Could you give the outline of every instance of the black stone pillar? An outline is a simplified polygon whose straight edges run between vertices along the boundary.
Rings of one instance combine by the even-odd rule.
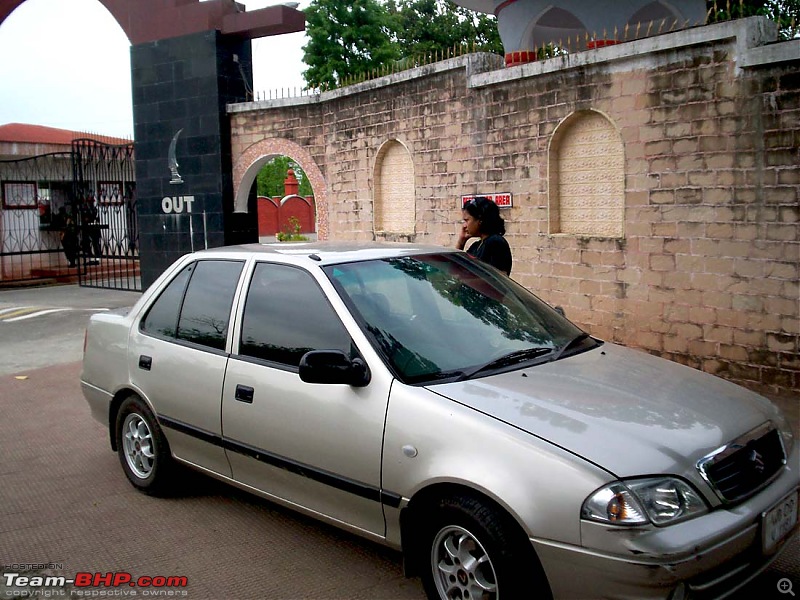
[[[138,217],[142,284],[146,289],[177,257],[195,250],[258,240],[256,210],[243,214],[233,214],[232,164],[229,121],[226,111],[226,103],[246,101],[247,86],[252,84],[251,41],[222,36],[217,30],[201,33],[136,45],[131,50]]]

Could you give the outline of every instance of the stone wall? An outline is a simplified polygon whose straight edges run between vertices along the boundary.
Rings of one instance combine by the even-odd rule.
[[[397,238],[453,246],[460,224],[460,195],[511,191],[514,207],[503,211],[514,258],[512,277],[552,304],[561,305],[574,322],[606,340],[636,347],[770,393],[800,392],[800,236],[800,46],[795,42],[775,43],[775,25],[759,17],[685,31],[503,69],[501,57],[473,54],[312,97],[229,105],[237,202],[249,192],[257,159],[274,148],[295,149],[290,155],[308,172],[322,173],[315,184],[320,238],[368,240],[393,236],[375,233],[373,207],[376,160],[383,144],[395,139],[408,150],[414,166],[416,231]],[[601,116],[617,131],[623,152],[624,203],[620,235],[610,237],[560,232],[557,168],[559,132],[584,115]]]

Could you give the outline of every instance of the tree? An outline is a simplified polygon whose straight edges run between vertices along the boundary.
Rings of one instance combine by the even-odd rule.
[[[800,0],[706,0],[711,22],[728,20],[756,15],[766,16],[778,24],[780,40],[787,40],[800,37]]]
[[[428,55],[444,55],[456,48],[467,47],[471,50],[476,49],[503,54],[503,48],[495,18],[456,5],[448,0],[388,0],[387,5],[388,14],[392,17],[396,41],[404,58]]]
[[[284,182],[287,175],[287,171],[292,168],[300,184],[298,195],[303,196],[308,196],[313,195],[313,191],[309,182],[302,169],[287,156],[279,156],[274,158],[263,166],[257,176],[257,195],[269,197],[284,197]]]
[[[800,0],[767,0],[762,10],[759,14],[764,14],[778,24],[779,30],[779,37],[782,41],[800,37]]]
[[[385,7],[376,0],[353,0],[349,3],[338,0],[313,0],[310,6],[305,10],[308,42],[304,47],[304,61],[308,68],[303,74],[309,87],[338,86],[344,79],[375,70],[397,59],[397,46],[393,44],[390,35],[389,17]]]

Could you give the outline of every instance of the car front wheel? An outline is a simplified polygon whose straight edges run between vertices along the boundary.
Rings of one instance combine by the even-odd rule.
[[[427,520],[425,544],[429,551],[429,566],[422,571],[423,584],[430,600],[512,600],[522,598],[551,598],[550,592],[537,559],[526,537],[509,516],[498,508],[470,497],[454,497],[440,500],[436,508]]]
[[[159,494],[167,491],[172,465],[172,461],[166,441],[151,411],[141,399],[132,395],[122,403],[116,419],[116,437],[118,453],[122,467],[129,481],[138,489],[149,494]]]

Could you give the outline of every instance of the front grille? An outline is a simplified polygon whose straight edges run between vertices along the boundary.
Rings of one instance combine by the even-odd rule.
[[[786,457],[780,433],[770,423],[766,423],[714,452],[700,461],[697,466],[702,475],[724,502],[730,503],[739,501],[751,495],[766,485],[780,470],[786,464]]]

